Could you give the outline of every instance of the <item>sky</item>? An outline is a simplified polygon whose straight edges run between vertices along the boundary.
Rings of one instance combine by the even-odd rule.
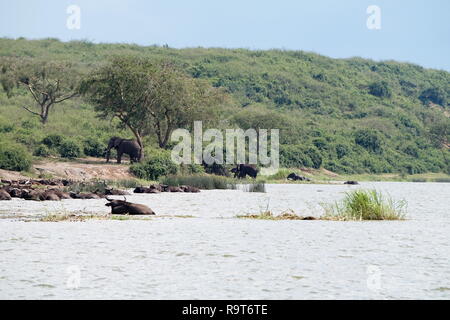
[[[345,58],[357,56],[379,60],[394,60],[414,63],[430,68],[450,70],[450,0],[307,0],[137,0],[0,0],[0,37],[38,39],[51,37],[65,41],[82,39],[97,42],[120,43],[134,43],[142,45],[165,44],[175,48],[194,47],[213,47],[263,49],[275,48],[310,51],[336,58]],[[76,5],[80,10],[80,29],[68,29],[67,20],[73,17],[73,12],[66,12],[70,5]],[[380,29],[369,29],[366,20],[374,18],[373,12],[367,13],[367,8],[375,4],[379,9]]]

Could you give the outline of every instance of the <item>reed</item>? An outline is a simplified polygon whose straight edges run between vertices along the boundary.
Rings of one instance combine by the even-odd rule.
[[[401,220],[405,219],[405,216],[407,204],[405,200],[397,201],[393,200],[391,197],[382,195],[384,194],[375,190],[356,190],[346,193],[345,198],[332,204],[326,204],[322,205],[325,211],[325,215],[321,219],[332,220],[347,221],[351,220],[355,221],[362,220]]]
[[[161,183],[166,185],[175,186],[188,185],[202,189],[208,190],[217,189],[236,189],[236,182],[229,178],[221,176],[211,175],[172,175],[162,178]]]

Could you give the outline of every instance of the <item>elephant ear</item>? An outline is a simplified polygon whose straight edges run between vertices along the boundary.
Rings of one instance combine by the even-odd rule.
[[[123,139],[117,138],[114,140],[113,146],[116,148],[117,147],[121,144],[122,140]]]

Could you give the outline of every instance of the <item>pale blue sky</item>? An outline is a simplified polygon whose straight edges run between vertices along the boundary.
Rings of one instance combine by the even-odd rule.
[[[420,64],[426,67],[450,70],[450,0],[311,0],[307,1],[295,0],[141,0],[0,0],[0,37],[16,37],[37,38],[54,37],[62,40],[85,39],[97,42],[124,42],[144,45],[167,44],[172,47],[216,47],[260,49],[280,48],[312,51],[332,57],[345,57],[360,56],[378,60],[392,59]],[[81,8],[81,30],[66,29],[67,7],[73,3]],[[378,5],[381,9],[381,30],[369,30],[366,26],[367,15],[366,10],[369,5]]]

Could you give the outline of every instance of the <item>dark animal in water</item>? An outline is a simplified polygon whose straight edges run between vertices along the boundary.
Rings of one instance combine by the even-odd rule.
[[[360,184],[356,181],[350,181],[352,180],[344,182],[344,184],[351,185],[356,185]]]
[[[80,193],[70,192],[70,194],[71,198],[76,199],[99,199],[102,198],[98,195],[94,193]]]
[[[155,215],[155,213],[148,207],[146,205],[140,204],[131,203],[126,201],[125,197],[124,200],[118,200],[106,198],[107,201],[109,202],[104,205],[111,207],[111,213],[114,214],[119,214],[142,215]]]
[[[183,185],[179,187],[184,191],[182,192],[195,193],[201,192],[200,191],[200,189],[196,187]]]
[[[2,189],[0,189],[0,200],[11,200],[11,196],[10,195],[6,190]]]

